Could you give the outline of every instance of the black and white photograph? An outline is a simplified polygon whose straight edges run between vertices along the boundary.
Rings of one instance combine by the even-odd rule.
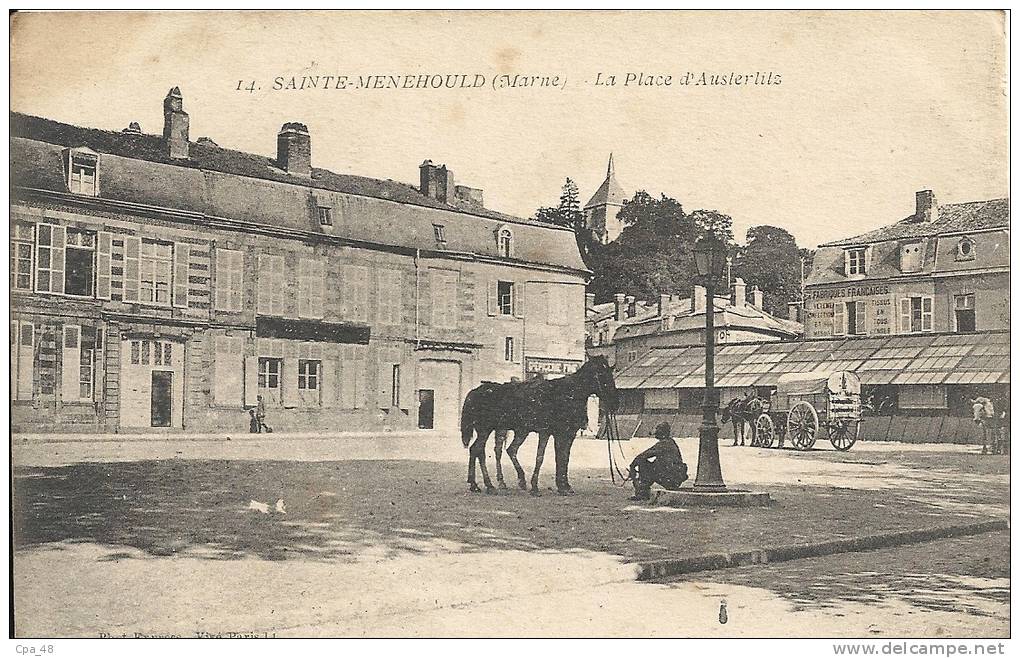
[[[781,655],[1005,655],[1011,638],[1009,11],[750,10],[36,11],[10,13],[9,225],[10,637],[19,654],[58,655],[61,639],[660,638],[711,640],[705,645],[653,645],[672,654],[763,650],[750,639],[784,638]],[[135,643],[92,642],[90,655],[151,650]],[[222,655],[195,641],[172,650]]]

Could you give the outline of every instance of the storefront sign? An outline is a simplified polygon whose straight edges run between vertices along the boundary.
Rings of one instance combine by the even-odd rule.
[[[807,295],[808,299],[823,299],[848,298],[889,294],[890,290],[889,285],[875,285],[871,286],[859,286],[843,288],[815,290],[809,291]]]
[[[526,364],[525,371],[529,374],[563,375],[575,372],[581,366],[581,361],[552,359],[537,357],[526,357]]]

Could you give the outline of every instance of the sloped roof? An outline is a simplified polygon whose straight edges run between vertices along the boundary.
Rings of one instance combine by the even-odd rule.
[[[600,186],[585,205],[585,209],[611,204],[622,205],[626,199],[626,194],[615,178],[615,172],[612,154],[610,155],[606,178]]]
[[[693,312],[690,298],[675,300],[669,300],[663,314],[674,317],[673,329],[664,330],[661,327],[660,318],[657,306],[653,304],[646,305],[644,310],[621,324],[615,335],[615,340],[676,331],[701,330],[704,326],[704,310]],[[718,315],[716,322],[718,327],[739,327],[783,334],[793,337],[803,334],[803,326],[799,323],[774,316],[750,304],[733,306],[729,298],[716,296],[715,309]]]
[[[1009,200],[1004,198],[938,206],[938,218],[932,222],[919,222],[913,214],[896,223],[853,237],[825,243],[821,247],[854,245],[875,243],[884,241],[935,236],[947,233],[965,232],[991,228],[1008,227],[1009,221]]]
[[[1009,332],[984,332],[979,334],[936,334],[758,343],[724,344],[717,348],[715,361],[716,385],[724,387],[775,386],[781,376],[788,373],[804,373],[846,370],[855,372],[864,384],[978,384],[1009,383]],[[702,388],[704,384],[704,345],[654,348],[615,375],[616,387],[623,389],[652,388]]]
[[[83,128],[47,119],[11,112],[11,181],[13,186],[67,193],[62,156],[63,148],[85,146],[104,155],[100,167],[100,197],[306,231],[323,232],[314,215],[315,204],[325,199],[334,207],[333,235],[379,244],[415,248],[435,246],[432,222],[446,225],[446,250],[498,256],[494,232],[501,224],[513,224],[515,259],[585,271],[572,230],[536,223],[471,204],[446,204],[421,194],[414,186],[398,182],[337,173],[314,167],[310,178],[291,175],[279,167],[274,158],[227,149],[206,142],[190,143],[188,160],[169,159],[162,136]]]

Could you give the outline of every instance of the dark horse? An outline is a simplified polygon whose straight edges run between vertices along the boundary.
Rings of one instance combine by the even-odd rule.
[[[513,431],[515,437],[506,450],[516,470],[520,489],[527,489],[526,475],[517,458],[517,452],[531,431],[539,434],[535,468],[531,480],[532,495],[539,495],[538,481],[546,447],[550,435],[554,440],[557,491],[562,494],[573,493],[568,477],[568,468],[571,446],[578,431],[587,424],[587,402],[590,395],[597,394],[605,410],[614,413],[619,403],[611,366],[604,356],[596,356],[581,366],[576,372],[558,379],[503,383],[485,382],[468,393],[463,406],[461,418],[462,442],[466,448],[470,446],[468,475],[470,491],[480,491],[475,479],[475,461],[479,464],[487,493],[495,490],[487,472],[485,450],[488,437],[495,431],[497,436],[496,456],[497,476],[501,488],[505,488],[500,461],[503,442],[508,431]]]
[[[721,419],[722,425],[732,420],[734,431],[734,446],[741,445],[745,445],[744,432],[745,422],[750,429],[751,439],[751,445],[756,446],[756,435],[754,423],[761,414],[764,407],[761,399],[751,393],[743,398],[733,398],[723,409]]]

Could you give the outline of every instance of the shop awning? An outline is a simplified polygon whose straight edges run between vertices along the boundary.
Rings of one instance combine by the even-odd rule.
[[[716,385],[722,387],[775,386],[781,376],[788,373],[821,373],[845,370],[855,372],[865,385],[886,384],[978,384],[1009,383],[1009,336],[1007,332],[968,334],[937,334],[894,336],[879,338],[813,340],[789,342],[721,345],[716,352]],[[700,388],[704,386],[704,346],[655,348],[620,371],[616,378],[617,387],[624,389],[653,388]]]

